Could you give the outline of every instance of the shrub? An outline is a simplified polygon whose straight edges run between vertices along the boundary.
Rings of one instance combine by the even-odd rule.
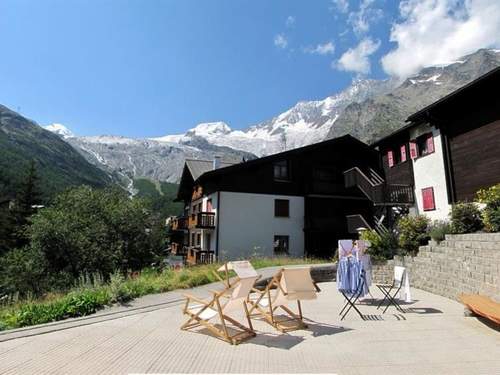
[[[482,212],[483,223],[486,230],[492,232],[500,232],[500,183],[487,189],[483,189],[478,191],[477,196],[479,202],[486,205]]]
[[[431,238],[435,241],[439,243],[445,239],[445,235],[448,234],[452,233],[451,224],[447,221],[443,221],[435,220],[430,227],[429,233]]]
[[[392,232],[385,232],[380,234],[373,230],[369,230],[361,232],[361,239],[370,242],[370,245],[367,251],[373,259],[378,260],[382,260],[391,259],[397,254],[398,244],[397,239]]]
[[[416,216],[407,216],[400,218],[397,225],[399,233],[399,244],[404,254],[416,254],[418,251],[418,247],[426,244],[429,239],[429,229],[430,219],[423,215],[418,215]]]
[[[461,203],[458,203],[452,206],[452,209],[450,214],[451,218],[451,228],[453,233],[457,234],[472,233],[482,229],[483,226],[481,218],[481,214],[477,206],[474,203],[465,202]]]

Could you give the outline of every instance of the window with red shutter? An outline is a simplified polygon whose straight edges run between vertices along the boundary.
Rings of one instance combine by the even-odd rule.
[[[435,149],[434,148],[434,142],[432,133],[428,135],[427,142],[427,154],[432,153],[433,153]]]
[[[402,145],[400,148],[400,152],[401,158],[400,157],[401,162],[405,162],[407,160],[406,151],[406,145]]]
[[[388,163],[389,167],[393,167],[394,165],[394,156],[393,151],[388,151],[387,155],[388,161]]]
[[[416,159],[418,155],[417,152],[417,146],[416,141],[413,140],[409,142],[410,154],[411,159]]]
[[[428,187],[430,188],[426,188],[422,189],[423,211],[428,211],[435,210],[435,205],[433,187]]]

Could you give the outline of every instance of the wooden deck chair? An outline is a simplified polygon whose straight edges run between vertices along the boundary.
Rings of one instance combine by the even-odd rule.
[[[255,276],[242,278],[237,277],[237,280],[230,286],[226,285],[223,291],[212,291],[213,297],[207,301],[185,293],[186,301],[183,311],[189,317],[188,321],[181,326],[181,330],[188,330],[195,327],[203,326],[218,337],[232,344],[238,344],[244,340],[255,336],[248,309],[246,302],[255,282],[259,277],[256,273]],[[228,315],[238,310],[244,313],[248,323],[248,327],[237,321],[234,316]],[[213,322],[217,317],[220,322],[221,329]],[[232,331],[237,333],[231,334]],[[232,325],[228,327],[228,323]]]
[[[303,321],[301,300],[311,300],[317,298],[317,294],[320,290],[312,279],[310,273],[310,267],[301,267],[299,268],[283,268],[274,276],[263,291],[254,288],[252,292],[256,293],[249,299],[250,310],[250,316],[255,317],[259,316],[264,318],[270,324],[278,330],[282,332],[286,332],[299,329],[307,328],[307,326]],[[277,319],[276,314],[279,307],[288,315],[285,318]],[[288,306],[293,301],[297,301],[298,313],[294,313]]]

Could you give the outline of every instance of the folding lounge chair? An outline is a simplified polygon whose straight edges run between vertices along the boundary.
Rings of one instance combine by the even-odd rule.
[[[394,279],[392,284],[377,284],[377,286],[384,295],[384,297],[377,307],[377,309],[381,307],[383,303],[387,300],[387,305],[382,313],[385,313],[391,304],[400,312],[405,313],[399,304],[395,299],[402,287],[405,279],[406,273],[406,267],[396,266],[394,268]]]
[[[231,285],[229,285],[229,279],[223,291],[212,291],[213,297],[209,300],[204,300],[188,294],[184,294],[187,298],[183,313],[189,316],[188,321],[181,326],[181,329],[186,330],[199,326],[203,326],[218,337],[232,344],[238,344],[244,340],[255,336],[248,309],[246,302],[255,282],[259,278],[254,269],[254,275],[240,278],[239,275]],[[234,317],[229,315],[239,310],[244,312],[248,323],[248,327],[237,321]],[[217,318],[220,322],[220,328],[212,322]],[[234,268],[226,266],[226,271]],[[231,334],[234,330],[237,333]]]
[[[311,277],[310,272],[310,267],[302,267],[298,268],[283,268],[274,276],[263,291],[254,288],[253,291],[256,294],[249,299],[251,317],[261,316],[270,324],[278,330],[282,332],[286,332],[299,329],[307,328],[307,326],[303,321],[301,300],[311,300],[317,298],[317,294],[320,290]],[[294,313],[288,306],[291,301],[297,301],[298,313]],[[288,315],[283,318],[277,318],[276,313],[279,307]],[[257,311],[252,314],[256,309]]]

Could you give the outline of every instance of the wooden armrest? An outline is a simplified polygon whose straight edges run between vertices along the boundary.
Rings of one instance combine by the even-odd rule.
[[[192,300],[203,304],[207,304],[208,303],[207,301],[200,298],[187,293],[183,293],[184,297],[186,297],[188,300]]]

